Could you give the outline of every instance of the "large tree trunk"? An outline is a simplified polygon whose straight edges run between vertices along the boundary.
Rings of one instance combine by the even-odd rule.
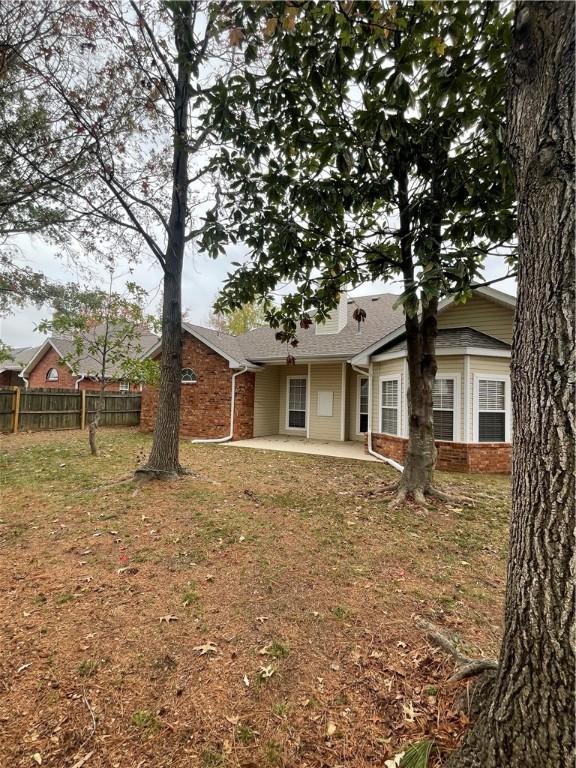
[[[174,31],[176,44],[179,54],[177,82],[175,92],[173,159],[173,185],[169,232],[165,261],[163,292],[161,372],[160,376],[158,406],[150,456],[146,465],[137,471],[137,475],[145,475],[162,479],[173,477],[182,472],[179,460],[179,427],[180,417],[182,340],[181,319],[181,282],[185,240],[186,213],[188,193],[188,140],[187,131],[190,90],[190,71],[188,61],[191,34],[192,2],[173,4]]]
[[[403,474],[400,483],[400,493],[411,496],[421,503],[424,503],[424,495],[431,492],[436,455],[433,426],[433,408],[432,391],[437,369],[435,350],[435,341],[437,333],[437,300],[433,300],[423,308],[421,319],[415,316],[407,316],[405,322],[407,341],[407,360],[409,377],[408,398],[408,409],[409,437]]]
[[[575,427],[572,372],[574,361],[574,131],[574,4],[568,1],[518,4],[510,69],[508,116],[508,146],[516,177],[519,206],[518,299],[512,357],[512,394],[514,417],[512,514],[504,634],[499,668],[491,700],[449,766],[483,768],[562,768],[574,765],[576,754],[574,735],[574,458]]]

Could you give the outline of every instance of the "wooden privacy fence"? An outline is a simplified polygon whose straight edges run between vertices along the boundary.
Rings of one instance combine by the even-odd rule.
[[[58,389],[35,389],[23,390],[17,387],[0,388],[0,432],[37,431],[67,429],[83,429],[90,421],[95,411],[99,394],[95,392]],[[140,423],[141,393],[116,393],[106,392],[104,396],[104,404],[99,426],[132,426]]]

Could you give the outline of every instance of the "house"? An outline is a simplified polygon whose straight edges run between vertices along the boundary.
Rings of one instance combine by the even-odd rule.
[[[181,435],[205,439],[242,439],[270,435],[291,435],[326,441],[369,441],[371,449],[400,463],[405,455],[408,433],[406,349],[402,309],[394,307],[398,295],[384,294],[351,298],[342,295],[339,306],[324,324],[315,324],[299,332],[296,350],[275,340],[275,331],[264,326],[237,337],[183,322]],[[456,304],[451,297],[442,301],[439,308],[437,349],[438,371],[434,392],[434,419],[439,469],[475,472],[506,472],[510,470],[512,429],[509,368],[515,298],[491,288],[478,288],[466,304]],[[144,387],[140,425],[145,431],[153,428],[157,397],[155,388]],[[359,324],[351,317],[356,306],[366,310],[366,321]],[[160,355],[160,341],[147,354],[152,357]],[[295,365],[286,365],[288,351],[295,356]]]
[[[10,350],[10,358],[0,363],[0,386],[24,386],[24,381],[19,374],[35,353],[38,347],[21,347]]]
[[[82,359],[78,370],[74,370],[65,360],[74,353],[74,343],[67,338],[49,337],[34,352],[19,374],[20,379],[24,381],[26,388],[43,388],[89,390],[99,390],[99,371],[101,367],[101,361],[88,355]],[[106,391],[140,391],[140,384],[132,384],[119,378],[120,374],[119,366],[111,363],[106,365],[107,371]],[[144,330],[139,339],[134,356],[138,356],[158,342],[158,337]],[[99,333],[97,327],[94,332]]]

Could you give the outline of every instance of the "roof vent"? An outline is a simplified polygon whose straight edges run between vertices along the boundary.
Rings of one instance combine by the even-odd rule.
[[[380,298],[380,296],[373,296],[372,298],[371,296],[371,301],[375,302],[379,300]]]

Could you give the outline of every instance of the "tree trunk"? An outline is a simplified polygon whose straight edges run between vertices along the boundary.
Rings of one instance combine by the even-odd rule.
[[[173,156],[173,185],[168,240],[165,261],[163,288],[162,336],[161,366],[158,404],[151,452],[146,466],[138,470],[136,474],[165,479],[172,477],[183,472],[179,460],[179,428],[180,420],[182,337],[181,322],[181,281],[185,242],[186,215],[188,192],[188,140],[187,131],[190,90],[190,71],[188,61],[190,43],[192,39],[191,24],[193,3],[173,3],[174,35],[179,56],[177,81],[175,92]]]
[[[93,419],[90,422],[88,428],[89,445],[92,456],[98,456],[99,454],[97,442],[97,431],[104,406],[104,385],[101,385]]]
[[[407,316],[405,322],[407,338],[407,360],[409,377],[408,408],[409,437],[404,469],[400,485],[400,490],[422,502],[421,496],[431,492],[436,456],[433,427],[433,410],[432,391],[437,368],[435,349],[437,300],[432,300],[423,310],[421,320],[412,316]]]
[[[421,505],[425,505],[425,495],[431,492],[436,456],[433,429],[433,413],[432,390],[437,369],[435,351],[438,299],[432,298],[423,302],[421,318],[418,317],[418,301],[415,289],[414,263],[412,249],[413,234],[409,192],[408,171],[406,166],[398,169],[397,181],[400,222],[400,242],[404,288],[408,296],[404,309],[407,349],[408,381],[408,412],[409,434],[404,469],[398,485],[398,494],[394,503],[399,504],[409,495]]]
[[[570,2],[518,3],[508,86],[508,148],[515,172],[519,206],[519,232],[518,299],[512,355],[512,395],[514,418],[512,508],[504,634],[499,668],[490,702],[474,725],[462,749],[451,759],[450,768],[562,768],[573,765],[576,755],[574,732],[574,457],[575,423],[572,374],[574,361],[574,208],[574,4]]]

